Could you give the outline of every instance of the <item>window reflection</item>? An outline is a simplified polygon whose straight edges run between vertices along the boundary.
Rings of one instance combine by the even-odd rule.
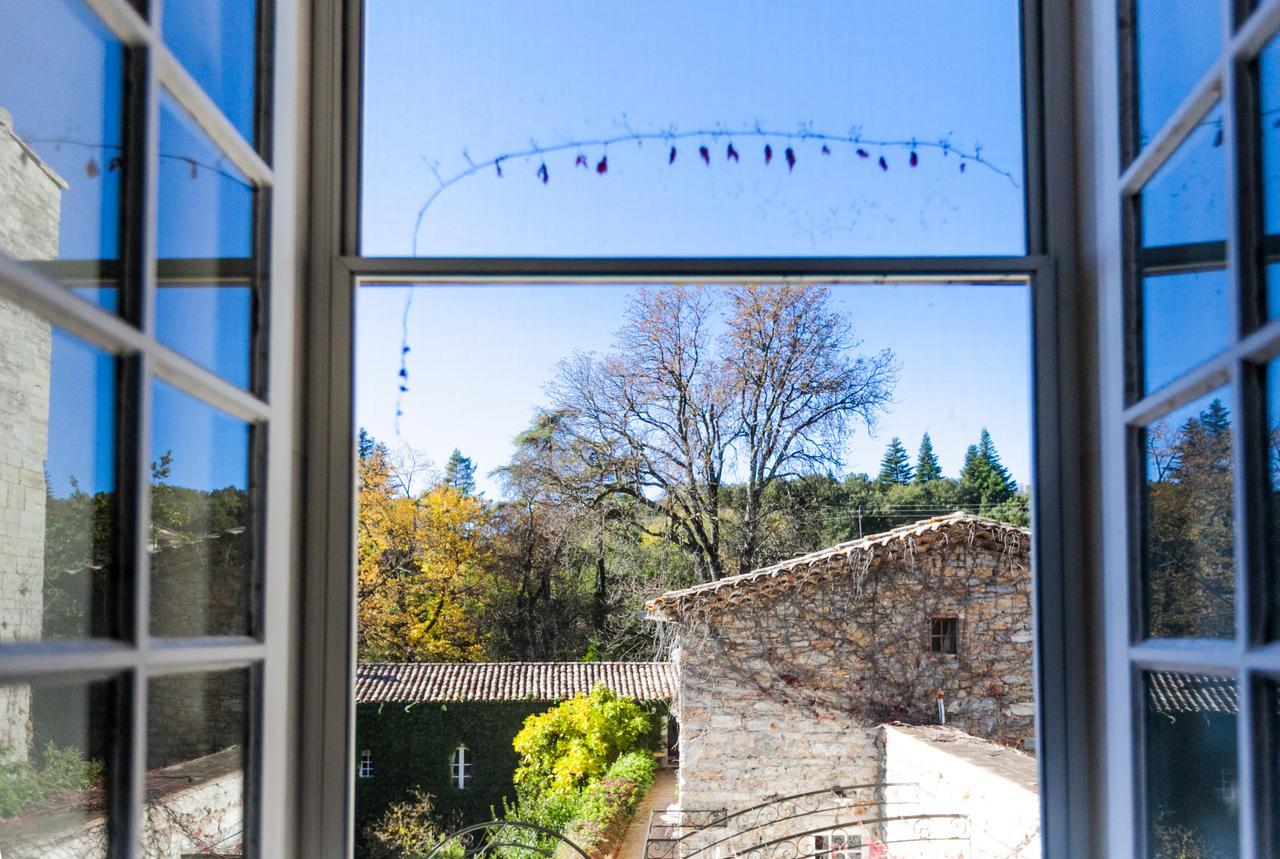
[[[1135,5],[1139,136],[1141,145],[1146,145],[1211,66],[1221,46],[1223,4],[1217,0],[1137,0]]]
[[[0,854],[7,859],[49,859],[53,857],[77,857],[91,859],[108,856],[107,794],[114,710],[115,684],[103,682],[85,685],[46,686],[20,685],[0,686]]]
[[[1231,449],[1232,422],[1223,390],[1182,408],[1146,427],[1142,434],[1145,446],[1145,491],[1142,535],[1147,635],[1155,638],[1172,637],[1231,638],[1234,634],[1234,548]]]
[[[117,376],[115,359],[7,301],[0,300],[0,432],[6,440],[0,458],[0,643],[116,635],[111,590],[119,577],[116,554],[115,404]]]
[[[1153,392],[1222,350],[1231,340],[1228,282],[1225,269],[1226,190],[1221,107],[1213,109],[1175,154],[1144,187],[1139,197],[1140,241],[1138,256],[1142,318],[1141,342],[1143,393]]]
[[[248,489],[249,426],[163,382],[154,383],[154,418],[152,434],[151,634],[166,637],[247,634],[252,564],[252,521]]]
[[[1272,318],[1280,315],[1280,38],[1276,38],[1261,54],[1258,61],[1260,104],[1263,193],[1264,239],[1263,256],[1266,263],[1266,279],[1268,316]]]
[[[82,297],[113,311],[118,303],[121,201],[128,167],[123,122],[125,49],[78,0],[49,0],[39,3],[7,3],[0,7],[0,32],[4,33],[0,61],[0,252],[39,265],[51,276],[82,290]]]
[[[191,118],[167,96],[162,100],[160,131],[159,278],[156,302],[157,339],[241,387],[249,387],[252,375],[250,346],[258,300],[255,289],[253,189],[247,179],[216,147]]]
[[[147,786],[143,825],[143,848],[145,856],[242,856],[244,835],[244,796],[245,750],[248,731],[248,672],[240,669],[216,673],[172,675],[151,679],[148,690]]]
[[[162,23],[165,42],[184,66],[247,140],[254,141],[255,124],[254,120],[257,2],[250,0],[166,0]]]
[[[1156,859],[1172,857],[1227,857],[1237,855],[1239,796],[1236,739],[1238,709],[1235,682],[1229,678],[1150,671],[1144,676],[1147,845],[1147,855]]]

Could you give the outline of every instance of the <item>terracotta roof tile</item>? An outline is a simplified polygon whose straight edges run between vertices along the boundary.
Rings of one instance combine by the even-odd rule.
[[[674,670],[667,662],[512,662],[505,663],[368,663],[358,666],[356,678],[356,698],[358,703],[395,702],[509,701],[529,700],[557,701],[590,691],[599,683],[618,694],[644,700],[672,700],[677,685]]]
[[[1230,678],[1169,672],[1149,672],[1147,687],[1149,704],[1154,711],[1168,715],[1184,713],[1200,713],[1213,712],[1233,715],[1238,713],[1238,701],[1235,681]]]
[[[827,561],[848,559],[864,553],[936,540],[949,541],[958,536],[967,541],[988,544],[992,547],[1010,547],[1030,557],[1030,530],[961,512],[924,520],[803,555],[747,573],[679,590],[667,592],[649,601],[647,608],[656,619],[675,620],[693,604],[720,603],[733,604],[755,592],[798,586],[815,575],[825,575],[832,567]]]

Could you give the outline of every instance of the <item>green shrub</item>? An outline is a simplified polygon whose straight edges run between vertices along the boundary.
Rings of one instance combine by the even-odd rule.
[[[632,699],[618,696],[604,686],[598,686],[588,695],[579,694],[544,713],[529,717],[512,744],[522,758],[514,777],[518,790],[533,791],[540,794],[573,792],[602,777],[610,765],[625,753],[642,749],[644,740],[651,734],[652,715]]]
[[[415,789],[410,800],[392,804],[380,818],[367,826],[364,831],[365,855],[369,859],[424,859],[449,834],[437,819],[433,806],[432,795]],[[461,859],[465,849],[460,841],[454,840],[442,848],[436,855],[442,859]]]
[[[582,792],[578,807],[578,814],[566,831],[566,836],[589,852],[608,843],[610,839],[621,835],[621,829],[634,813],[636,807],[652,785],[657,768],[657,762],[651,753],[644,752],[630,752],[618,758],[601,779],[588,785]]]
[[[27,761],[11,761],[0,763],[0,818],[11,817],[48,798],[68,791],[89,789],[99,783],[102,773],[102,765],[99,761],[83,760],[83,752],[73,747],[61,747],[49,742],[40,754],[39,766]],[[0,748],[0,761],[12,752],[7,748]]]

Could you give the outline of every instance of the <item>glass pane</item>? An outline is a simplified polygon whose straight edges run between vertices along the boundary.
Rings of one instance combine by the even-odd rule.
[[[1145,145],[1168,119],[1212,65],[1222,47],[1222,19],[1223,3],[1218,0],[1136,0],[1137,69],[1136,73],[1139,110],[1139,136],[1141,145]]]
[[[117,371],[115,359],[6,301],[0,300],[0,433],[6,441],[0,457],[0,642],[116,635],[110,590],[115,580],[116,483],[114,454]]]
[[[107,811],[107,771],[114,732],[115,688],[109,681],[90,684],[0,686],[0,854],[7,859],[54,859],[59,856],[91,859],[107,856],[108,840]]]
[[[1264,442],[1267,454],[1268,476],[1269,557],[1271,613],[1268,619],[1268,636],[1272,639],[1280,639],[1280,360],[1270,362],[1266,369],[1266,422]]]
[[[185,284],[161,282],[156,297],[156,325],[159,339],[231,382],[245,388],[249,387],[251,379],[252,336],[251,325],[254,307],[254,289],[247,283],[237,284],[229,282],[217,283]]]
[[[163,36],[168,47],[248,141],[255,141],[255,83],[257,1],[253,0],[165,0],[163,20]]]
[[[1234,556],[1232,508],[1231,421],[1225,388],[1180,409],[1146,427],[1142,433],[1145,447],[1142,562],[1144,568],[1146,632],[1150,637],[1186,637],[1231,638],[1234,634]]]
[[[167,95],[162,101],[160,136],[159,265],[159,289],[157,295],[157,339],[238,385],[248,387],[251,374],[249,345],[255,310],[253,283],[253,191],[247,179],[221,154],[196,124]]]
[[[1147,855],[1156,859],[1175,857],[1228,857],[1237,855],[1238,776],[1236,738],[1238,709],[1235,683],[1229,678],[1150,671],[1145,674],[1145,726]]]
[[[149,680],[146,801],[143,838],[144,855],[169,857],[203,855],[240,856],[243,850],[245,750],[249,732],[248,701],[249,677],[244,668],[219,673],[171,675]]]
[[[371,0],[365,10],[361,253],[394,256],[778,256],[960,254],[1020,254],[1025,250],[1020,21],[1017,0],[933,4],[925,15],[915,3],[820,1],[793,12],[776,4],[666,0],[595,8],[567,0],[527,2],[515,16],[503,2]]]
[[[1139,198],[1140,228],[1139,275],[1141,279],[1143,392],[1152,392],[1223,349],[1231,340],[1228,283],[1224,269],[1227,210],[1225,172],[1221,132],[1222,112],[1216,107],[1142,190]]]
[[[125,49],[77,0],[48,0],[38,3],[10,2],[0,3],[0,33],[4,33],[0,59],[0,252],[38,264],[52,276],[75,288],[84,286],[84,298],[112,311],[117,307],[121,252],[120,219],[125,172],[123,114]]]
[[[152,444],[152,526],[151,633],[160,637],[247,634],[252,583],[252,535],[248,482],[249,426],[159,380],[154,385],[154,418]]]
[[[1264,256],[1267,263],[1266,275],[1268,316],[1272,318],[1280,315],[1280,38],[1276,38],[1260,55],[1258,73],[1260,86],[1261,135],[1264,223]]]

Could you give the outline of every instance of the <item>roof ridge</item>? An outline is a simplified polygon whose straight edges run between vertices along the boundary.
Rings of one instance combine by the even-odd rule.
[[[1030,529],[962,511],[956,511],[945,515],[928,518],[811,552],[755,570],[684,588],[665,592],[649,600],[646,607],[651,613],[665,605],[670,606],[688,598],[737,587],[764,579],[773,578],[798,566],[811,564],[862,549],[869,549],[910,536],[925,534],[943,527],[962,524],[983,526],[992,529],[1017,532],[1029,538]]]

